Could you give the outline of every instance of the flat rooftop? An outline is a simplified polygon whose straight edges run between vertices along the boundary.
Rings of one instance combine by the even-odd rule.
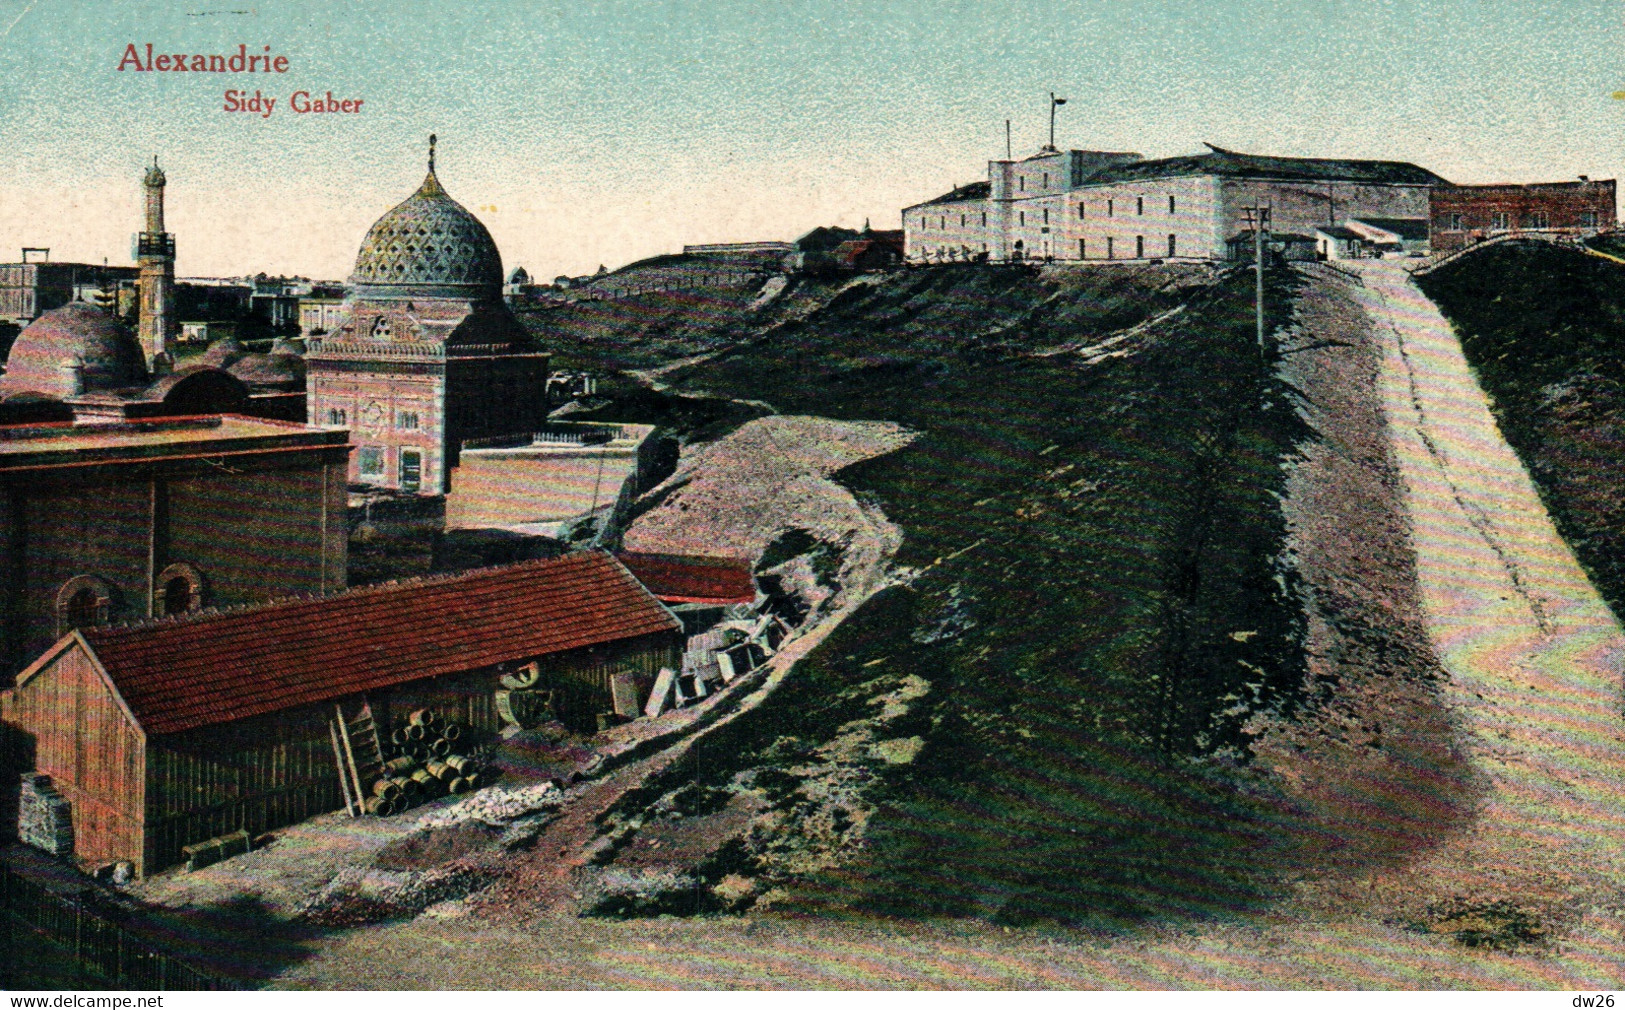
[[[15,470],[198,455],[211,455],[291,449],[348,448],[348,431],[228,414],[89,424],[57,423],[0,426],[0,472]]]

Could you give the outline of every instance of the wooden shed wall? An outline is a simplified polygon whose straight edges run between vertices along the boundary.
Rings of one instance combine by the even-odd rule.
[[[128,859],[141,868],[143,823],[145,742],[98,671],[91,657],[77,644],[64,650],[26,681],[7,692],[0,718],[6,723],[14,767],[50,774],[54,786],[71,804],[76,856],[90,865]]]
[[[387,752],[389,729],[418,708],[430,708],[446,719],[490,734],[500,726],[492,695],[499,684],[492,670],[427,679],[339,700],[156,738],[150,744],[147,815],[147,865],[156,870],[181,860],[181,847],[243,828],[257,835],[344,807],[328,726],[338,706],[352,720],[365,702],[371,705]]]
[[[241,829],[258,834],[342,807],[343,803],[328,728],[332,708],[308,707],[152,739],[148,751],[146,862],[154,870],[180,861],[183,846]]]
[[[610,680],[617,674],[630,673],[637,685],[639,699],[647,697],[662,666],[679,668],[682,656],[683,640],[679,632],[662,632],[539,658],[543,685],[555,691],[559,716],[566,724],[584,729],[591,728],[597,713],[614,711]]]

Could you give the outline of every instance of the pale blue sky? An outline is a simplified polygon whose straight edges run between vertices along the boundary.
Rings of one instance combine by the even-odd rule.
[[[1013,118],[1017,155],[1043,143],[1050,88],[1071,99],[1061,111],[1060,144],[1166,155],[1198,150],[1204,139],[1231,148],[1292,155],[1378,157],[1414,161],[1459,182],[1617,176],[1625,159],[1622,49],[1625,6],[1616,0],[1563,0],[1545,3],[1448,0],[969,3],[396,3],[367,5],[239,0],[115,4],[86,0],[0,0],[0,259],[24,245],[50,245],[56,258],[128,261],[128,235],[139,226],[139,166],[157,152],[170,175],[170,228],[178,234],[181,274],[281,271],[344,277],[367,226],[421,180],[426,134],[440,134],[442,181],[492,229],[507,263],[543,276],[614,265],[693,242],[792,237],[819,223],[896,225],[899,208],[985,174],[986,159],[1003,155],[1004,118]],[[114,70],[128,41],[167,52],[225,52],[268,44],[291,62],[287,75],[141,74]],[[361,115],[296,116],[286,106],[297,89],[366,100]],[[271,118],[222,111],[224,90],[247,86],[278,98]]]

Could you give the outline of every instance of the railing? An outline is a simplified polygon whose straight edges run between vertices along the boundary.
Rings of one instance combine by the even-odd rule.
[[[555,422],[540,431],[467,439],[460,442],[463,450],[520,448],[533,445],[560,445],[589,446],[602,445],[627,439],[626,426],[599,422]]]
[[[1586,235],[1570,229],[1525,229],[1499,232],[1454,251],[1431,257],[1410,271],[1414,276],[1422,276],[1466,256],[1496,245],[1512,241],[1536,241],[1559,245],[1582,243]],[[1591,234],[1598,233],[1592,229]]]
[[[1361,287],[1365,287],[1363,279],[1356,271],[1343,267],[1337,266],[1329,262],[1309,260],[1310,261],[1294,261],[1297,266],[1306,269],[1311,268],[1328,271],[1340,279]]]
[[[52,940],[71,953],[83,968],[100,976],[116,988],[134,990],[219,990],[240,988],[233,983],[200,970],[149,945],[122,926],[99,915],[75,899],[57,894],[13,870],[8,864],[0,860],[0,909],[14,921]]]
[[[137,256],[160,256],[175,257],[175,240],[173,235],[169,233],[140,233],[137,238]]]

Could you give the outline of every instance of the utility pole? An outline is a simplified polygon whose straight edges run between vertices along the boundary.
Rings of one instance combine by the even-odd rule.
[[[1011,120],[1007,118],[1006,123],[1007,157],[1007,161],[1013,160],[1011,133]]]
[[[1058,106],[1066,104],[1067,98],[1058,98],[1053,91],[1050,94],[1050,129],[1048,149],[1050,152],[1056,150],[1055,143],[1055,128],[1056,110]]]
[[[1265,205],[1242,208],[1244,219],[1254,235],[1255,255],[1255,306],[1257,346],[1261,361],[1265,356],[1264,270],[1264,235],[1270,221],[1270,207]]]

